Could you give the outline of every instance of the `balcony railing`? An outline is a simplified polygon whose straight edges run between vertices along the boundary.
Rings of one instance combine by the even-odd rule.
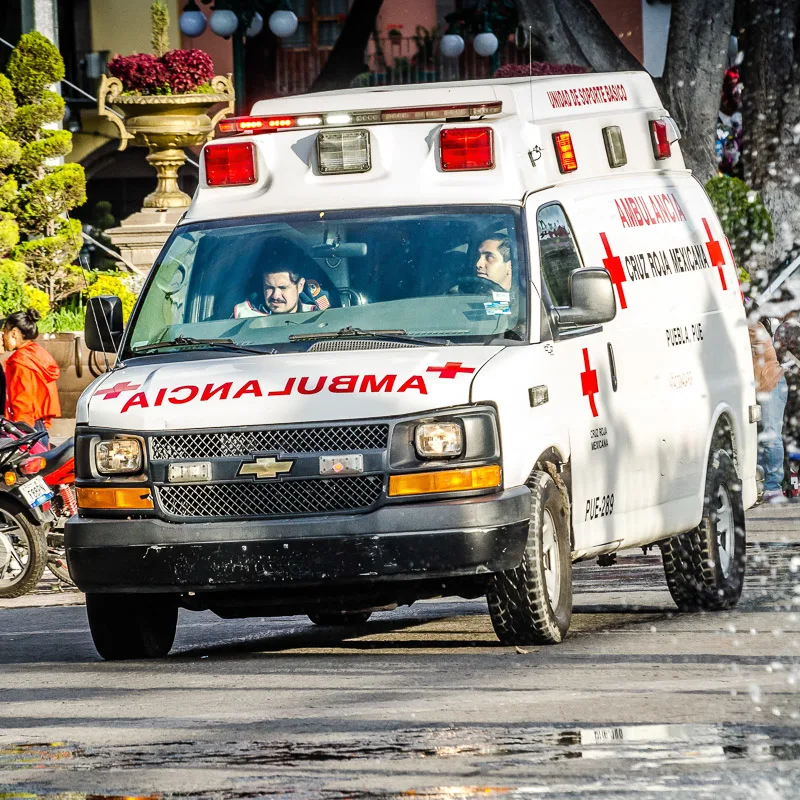
[[[436,47],[420,47],[413,37],[381,39],[378,44],[371,40],[365,56],[366,71],[355,79],[353,86],[378,86],[461,80],[485,79],[491,77],[495,68],[507,64],[526,64],[528,59],[527,51],[518,49],[512,41],[502,43],[495,58],[482,57],[476,54],[469,40],[460,58],[443,58]],[[282,48],[278,53],[274,95],[281,96],[304,93],[309,90],[331,50],[319,50]]]

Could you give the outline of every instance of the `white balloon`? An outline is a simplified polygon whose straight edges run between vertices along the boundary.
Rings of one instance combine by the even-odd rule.
[[[263,17],[256,11],[249,26],[246,31],[246,37],[252,37],[256,36],[262,31],[264,22]]]
[[[456,58],[461,55],[465,48],[465,43],[463,38],[457,34],[445,34],[442,38],[440,44],[440,52],[445,57],[452,58]]]
[[[274,35],[280,38],[286,38],[291,36],[296,32],[298,25],[298,20],[295,14],[289,10],[277,10],[270,16],[268,24],[270,29]]]
[[[207,23],[205,15],[200,10],[194,11],[185,11],[180,15],[179,25],[181,32],[186,36],[192,38],[198,37],[205,31]]]
[[[237,16],[233,11],[226,9],[220,9],[213,12],[210,18],[209,23],[211,28],[214,33],[222,37],[230,37],[236,30],[239,23]]]
[[[474,40],[474,49],[478,55],[486,57],[492,56],[497,50],[499,45],[497,37],[492,32],[485,32],[477,35]]]

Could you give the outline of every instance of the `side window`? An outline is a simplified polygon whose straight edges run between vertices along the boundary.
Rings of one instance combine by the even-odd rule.
[[[567,217],[561,205],[555,203],[541,207],[537,213],[537,224],[542,275],[553,305],[558,306],[570,306],[569,283],[570,274],[583,266]]]

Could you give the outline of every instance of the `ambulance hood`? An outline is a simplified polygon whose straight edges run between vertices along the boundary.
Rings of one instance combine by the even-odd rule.
[[[167,361],[122,367],[89,387],[81,399],[77,422],[126,431],[150,431],[215,428],[326,421],[393,416],[469,404],[471,383],[477,372],[503,347],[481,346],[413,347],[337,352],[294,353],[275,355],[240,356],[221,352],[218,358]]]

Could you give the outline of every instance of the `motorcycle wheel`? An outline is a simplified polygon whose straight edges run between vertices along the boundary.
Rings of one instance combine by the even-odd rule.
[[[0,508],[0,598],[15,598],[35,589],[45,569],[47,558],[47,545],[44,531],[30,523],[23,513],[15,514],[5,509]]]
[[[73,586],[75,585],[70,575],[65,555],[63,551],[59,552],[51,550],[48,553],[48,558],[47,567],[60,582]]]

